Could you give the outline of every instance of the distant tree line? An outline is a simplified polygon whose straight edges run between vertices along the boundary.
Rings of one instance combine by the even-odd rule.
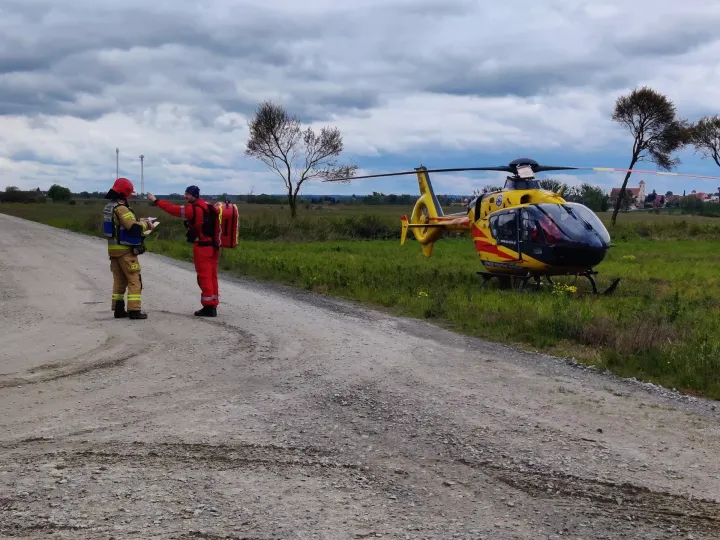
[[[13,203],[11,202],[22,203],[45,203],[49,199],[54,202],[65,201],[71,201],[73,195],[69,189],[59,185],[55,184],[44,194],[38,187],[34,190],[21,190],[16,186],[7,186],[4,192],[0,192],[0,202]]]
[[[417,199],[417,195],[407,194],[386,194],[374,191],[372,194],[364,195],[337,196],[329,195],[309,195],[297,198],[297,204],[328,205],[355,205],[412,206]],[[288,200],[286,195],[273,195],[261,194],[259,195],[240,195],[229,197],[233,200],[250,204],[287,204]],[[460,196],[455,197],[440,195],[438,199],[441,205],[447,205],[458,204],[461,200]]]
[[[8,186],[4,192],[0,192],[0,202],[13,203],[44,203],[47,199],[45,195],[41,192],[39,188],[35,190],[21,190],[15,186]]]

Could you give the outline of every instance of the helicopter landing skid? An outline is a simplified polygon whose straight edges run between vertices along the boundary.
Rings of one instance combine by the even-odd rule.
[[[522,276],[511,276],[489,274],[482,272],[477,273],[483,277],[481,288],[485,288],[485,285],[493,278],[497,278],[500,284],[500,289],[508,289],[513,288],[514,282],[518,279],[517,290],[521,291],[525,290],[529,281],[534,279],[534,290],[539,290],[542,286],[542,277],[552,286],[556,285],[549,275],[529,274]],[[594,270],[575,275],[585,277],[589,280],[592,288],[593,294],[604,295],[608,295],[612,294],[620,283],[620,278],[617,278],[604,292],[599,292],[595,276],[599,273]]]
[[[609,295],[613,293],[617,287],[620,282],[621,278],[617,278],[606,290],[601,293],[598,290],[596,281],[595,276],[599,273],[595,271],[589,271],[579,275],[586,277],[590,281],[594,294]]]
[[[500,290],[508,289],[512,288],[513,280],[511,276],[502,275],[490,274],[483,272],[477,272],[482,278],[481,288],[485,288],[486,284],[493,278],[497,278],[500,285]]]
[[[520,291],[524,290],[527,283],[531,278],[535,278],[535,286],[537,291],[542,284],[539,276],[528,274],[524,276],[512,275],[506,275],[490,274],[483,272],[477,272],[482,278],[481,288],[485,288],[486,285],[491,279],[496,278],[499,283],[499,287],[501,290],[516,289]],[[548,276],[548,281],[550,281]]]

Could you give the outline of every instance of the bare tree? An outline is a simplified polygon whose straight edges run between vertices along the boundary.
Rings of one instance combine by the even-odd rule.
[[[628,212],[630,205],[635,205],[639,203],[638,198],[629,191],[625,191],[623,194],[618,196],[619,201],[620,205],[625,212]],[[619,198],[622,197],[622,199]]]
[[[634,138],[631,160],[628,168],[632,169],[638,161],[647,161],[655,163],[661,169],[669,171],[680,163],[679,158],[673,158],[672,154],[688,144],[690,132],[688,123],[684,120],[677,119],[675,106],[667,97],[647,87],[633,90],[629,95],[619,97],[616,102],[612,120],[626,127]],[[614,226],[621,204],[625,199],[625,190],[632,172],[627,172],[618,197],[615,203],[612,220]]]
[[[690,128],[690,143],[695,147],[696,151],[700,151],[705,159],[709,157],[720,167],[720,116],[716,115],[712,116],[706,116],[702,118]]]
[[[250,134],[245,154],[261,160],[284,180],[288,192],[288,198],[292,219],[297,216],[296,200],[301,187],[305,181],[315,178],[348,178],[354,175],[358,167],[354,165],[338,165],[335,159],[343,150],[343,142],[339,130],[334,127],[323,127],[318,135],[309,127],[303,131],[299,120],[294,116],[290,116],[283,106],[277,105],[270,101],[265,101],[260,104],[254,117],[248,122]]]

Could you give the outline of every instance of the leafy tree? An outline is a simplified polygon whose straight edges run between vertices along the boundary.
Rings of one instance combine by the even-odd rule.
[[[548,190],[554,193],[565,193],[568,189],[568,185],[557,180],[550,178],[546,178],[539,181],[541,188]]]
[[[647,161],[655,163],[659,168],[669,171],[681,162],[678,158],[673,158],[672,154],[688,144],[690,137],[689,124],[684,120],[677,119],[675,106],[667,97],[647,87],[633,90],[629,95],[619,97],[616,102],[612,120],[626,127],[634,139],[629,169],[633,168],[638,161]],[[625,190],[632,172],[627,172],[615,205],[611,221],[614,226],[621,204],[625,203]]]
[[[679,206],[684,209],[686,213],[696,214],[701,213],[704,207],[704,202],[695,196],[691,195],[689,196],[684,196],[681,198]]]
[[[358,167],[354,165],[338,165],[335,159],[343,151],[343,142],[339,129],[332,127],[323,127],[318,135],[309,127],[303,131],[299,120],[294,116],[290,116],[283,106],[277,105],[270,101],[265,101],[260,104],[255,115],[248,123],[250,134],[245,153],[262,161],[282,178],[288,191],[288,199],[293,219],[297,214],[296,203],[298,194],[303,183],[313,178],[345,178],[353,176]]]
[[[584,205],[595,212],[603,212],[608,210],[608,198],[604,191],[599,187],[593,186],[586,182],[579,186],[574,186],[567,189],[563,196],[564,199],[570,202],[576,202]]]
[[[704,159],[710,157],[720,168],[720,116],[716,115],[712,116],[706,116],[702,118],[690,128],[690,143],[695,147],[696,152],[700,151]]]
[[[72,195],[71,191],[68,188],[55,184],[50,187],[47,194],[54,202],[61,201],[66,201],[71,199]]]
[[[606,194],[601,188],[593,186],[587,183],[583,183],[580,188],[581,203],[596,212],[604,212],[608,210],[608,199]]]

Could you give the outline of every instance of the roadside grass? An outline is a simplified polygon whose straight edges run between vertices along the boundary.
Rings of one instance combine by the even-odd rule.
[[[561,355],[569,355],[603,370],[647,380],[689,393],[720,399],[720,238],[720,220],[686,215],[621,214],[612,235],[616,245],[598,268],[601,289],[617,276],[624,279],[612,297],[592,296],[587,280],[571,278],[559,282],[578,286],[575,293],[562,289],[522,293],[497,290],[495,283],[482,290],[478,274],[479,263],[471,242],[461,237],[440,240],[431,258],[425,260],[414,240],[399,246],[399,216],[410,211],[402,207],[335,207],[331,210],[305,209],[293,225],[284,208],[241,205],[241,243],[237,249],[222,252],[221,269],[239,275],[284,283],[305,289],[361,301],[396,314],[430,320],[445,327],[482,338]],[[0,205],[1,212],[100,237],[100,201],[84,205]],[[163,222],[147,243],[149,251],[191,261],[191,246],[185,242],[182,222],[138,202],[138,215],[155,215]],[[610,213],[600,215],[608,223]]]

